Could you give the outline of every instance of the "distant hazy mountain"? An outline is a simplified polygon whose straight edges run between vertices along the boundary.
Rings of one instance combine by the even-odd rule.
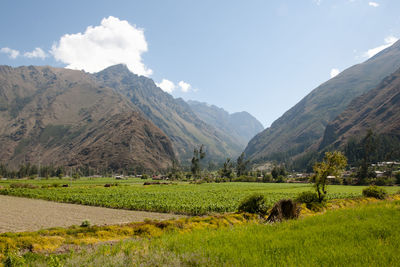
[[[91,75],[83,72],[59,68],[43,67],[24,67],[14,68],[0,65],[0,162],[15,166],[27,162],[35,164],[79,166],[86,165],[100,169],[110,167],[115,169],[139,167],[152,170],[166,168],[171,165],[174,155],[172,144],[167,136],[157,127],[143,116],[127,99],[110,88],[97,84]]]
[[[320,149],[330,146],[337,148],[347,143],[350,138],[360,139],[364,137],[370,128],[375,134],[382,135],[387,135],[400,137],[400,69],[386,78],[374,89],[353,100],[347,108],[335,119],[327,125],[322,141],[320,145]]]
[[[139,76],[129,71],[125,65],[120,64],[108,68],[94,75],[97,81],[112,88],[118,92],[124,95],[137,107],[156,125],[171,139],[178,157],[182,160],[187,163],[193,155],[193,149],[203,144],[206,146],[207,155],[207,159],[222,160],[226,157],[232,157],[238,155],[243,147],[239,144],[230,136],[206,123],[197,117],[188,104],[183,99],[175,99],[170,95],[166,93],[156,86],[153,80],[143,76]]]
[[[330,121],[343,112],[353,99],[374,88],[379,84],[382,79],[397,70],[400,66],[400,40],[397,43],[379,53],[365,62],[351,67],[345,70],[337,76],[324,83],[315,89],[297,104],[278,119],[268,128],[253,138],[249,143],[245,151],[246,155],[255,162],[261,162],[278,158],[289,158],[303,152],[318,141],[323,136],[325,128]]]
[[[205,122],[218,129],[228,135],[232,136],[242,147],[243,150],[247,144],[249,140],[264,129],[261,123],[257,119],[247,112],[238,112],[230,114],[222,108],[202,102],[194,101],[189,100],[188,103],[196,115]]]

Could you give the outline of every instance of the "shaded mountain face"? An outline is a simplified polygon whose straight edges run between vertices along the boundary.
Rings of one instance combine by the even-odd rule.
[[[115,91],[124,95],[156,125],[171,139],[178,158],[184,163],[188,163],[193,155],[193,149],[203,144],[205,145],[208,159],[218,160],[222,160],[226,157],[233,157],[238,155],[241,151],[241,146],[236,143],[234,139],[198,118],[187,103],[181,99],[175,99],[170,95],[159,89],[151,79],[131,73],[126,66],[121,64],[113,66],[93,75],[97,81],[105,86],[112,87]]]
[[[336,148],[343,147],[351,138],[360,139],[364,137],[369,129],[378,135],[387,135],[400,137],[400,69],[387,77],[374,89],[354,99],[346,109],[335,119],[327,125],[324,135],[319,148],[321,150],[329,146]]]
[[[157,127],[143,116],[130,102],[110,88],[99,85],[93,80],[92,76],[83,72],[59,68],[43,67],[25,67],[13,68],[6,66],[0,66],[0,142],[1,146],[0,155],[0,162],[4,162],[14,166],[28,162],[35,164],[74,166],[88,166],[92,168],[103,169],[110,167],[114,170],[132,168],[139,168],[153,170],[166,168],[171,165],[174,155],[172,144],[167,136]]]
[[[201,120],[225,133],[226,135],[230,135],[236,142],[242,146],[242,149],[244,149],[250,139],[263,130],[263,126],[257,119],[247,112],[238,112],[230,114],[225,110],[214,105],[209,105],[209,104],[196,101],[189,100],[188,103],[194,112]]]
[[[254,162],[263,162],[280,158],[291,158],[305,151],[313,144],[317,143],[319,139],[323,136],[326,125],[342,112],[350,103],[355,98],[376,87],[382,79],[397,70],[400,66],[400,40],[396,43],[365,62],[351,67],[345,70],[337,76],[324,83],[315,89],[297,104],[278,119],[268,128],[254,137],[249,143],[245,150],[246,155]]]

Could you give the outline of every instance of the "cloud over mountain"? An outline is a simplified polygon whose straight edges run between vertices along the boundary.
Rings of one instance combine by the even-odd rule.
[[[124,63],[133,72],[139,75],[148,76],[152,74],[152,70],[146,67],[142,60],[142,54],[148,51],[147,43],[144,34],[143,29],[138,28],[127,21],[111,16],[107,18],[103,18],[100,25],[96,26],[88,26],[84,33],[67,34],[63,35],[58,42],[53,45],[51,52],[56,60],[67,64],[67,68],[83,70],[93,73],[115,64]]]

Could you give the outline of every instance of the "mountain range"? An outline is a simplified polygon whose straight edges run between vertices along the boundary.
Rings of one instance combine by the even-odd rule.
[[[364,137],[369,129],[376,135],[387,135],[400,137],[400,68],[397,71],[387,77],[374,89],[354,99],[342,113],[327,125],[321,143],[320,141],[319,150],[323,150],[327,147],[331,147],[336,149],[342,147],[348,143],[350,139],[360,139]]]
[[[246,111],[237,112],[230,114],[222,108],[202,102],[190,100],[189,99],[188,103],[195,114],[203,121],[228,135],[232,136],[235,140],[235,142],[241,146],[243,151],[249,140],[264,129],[262,124],[254,117]]]
[[[0,66],[0,142],[2,149],[0,153],[0,162],[5,162],[12,166],[27,162],[38,164],[74,166],[85,165],[95,168],[111,168],[115,170],[131,168],[141,168],[150,170],[167,169],[175,160],[179,160],[184,164],[189,164],[194,148],[205,145],[208,160],[216,162],[239,155],[250,138],[263,128],[254,117],[245,112],[229,115],[227,119],[230,127],[227,131],[218,124],[224,124],[224,116],[214,123],[201,116],[202,112],[194,112],[194,107],[180,98],[176,99],[156,86],[152,79],[136,75],[129,71],[125,65],[119,64],[94,74],[60,68],[31,66],[14,68],[7,66]],[[208,115],[216,117],[220,115],[212,114],[215,110],[209,110]]]
[[[354,99],[375,88],[385,77],[390,75],[400,67],[400,40],[390,47],[382,51],[363,63],[355,65],[345,70],[338,75],[319,86],[312,91],[297,104],[286,112],[269,127],[254,137],[249,143],[245,150],[246,155],[254,163],[261,163],[274,160],[289,161],[297,157],[320,142],[324,135],[327,125],[344,111]],[[324,143],[326,143],[328,138],[330,143],[330,138],[326,137]]]
[[[0,142],[1,146],[0,155],[0,161],[13,166],[23,163],[72,166],[88,166],[99,169],[109,167],[113,169],[139,168],[152,170],[157,169],[164,169],[171,165],[175,155],[171,141],[161,130],[143,116],[141,112],[125,98],[110,88],[98,84],[91,75],[84,72],[59,68],[33,66],[13,68],[6,66],[0,66]]]

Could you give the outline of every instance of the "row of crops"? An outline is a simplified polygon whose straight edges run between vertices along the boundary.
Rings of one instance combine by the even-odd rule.
[[[231,212],[236,210],[240,201],[249,195],[255,193],[260,193],[266,196],[270,205],[283,198],[294,198],[298,193],[303,191],[312,190],[312,186],[308,184],[277,184],[243,183],[202,184],[198,185],[190,184],[162,185],[154,185],[144,186],[141,184],[129,184],[105,188],[103,184],[97,184],[91,183],[91,185],[73,184],[69,187],[65,188],[60,187],[50,188],[37,188],[33,189],[25,188],[13,188],[5,187],[0,190],[0,194],[42,199],[54,201],[105,207],[125,209],[196,215],[211,213]],[[329,186],[328,198],[346,198],[360,196],[363,187],[347,186]]]

